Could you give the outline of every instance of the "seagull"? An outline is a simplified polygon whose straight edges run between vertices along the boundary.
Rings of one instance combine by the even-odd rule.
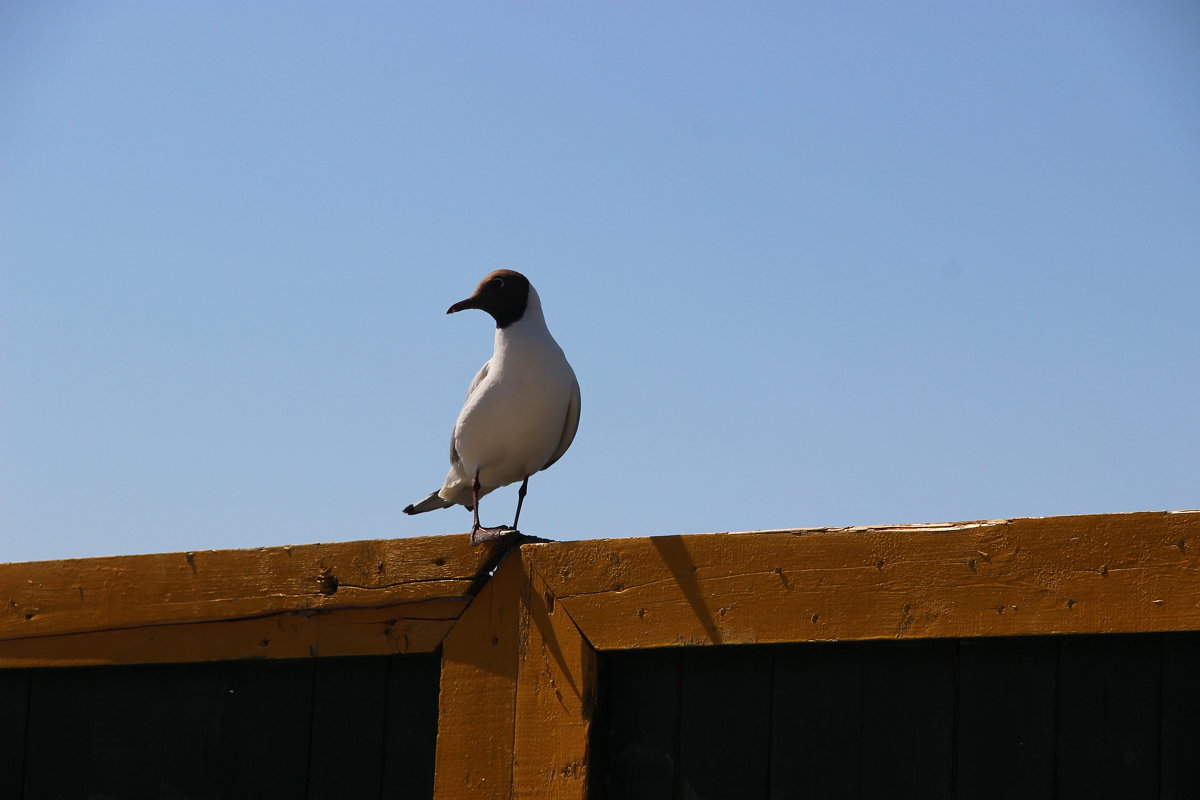
[[[473,512],[472,545],[498,540],[516,531],[530,476],[555,464],[571,445],[577,430],[580,411],[580,391],[575,373],[547,327],[537,291],[522,273],[505,269],[488,274],[470,297],[448,307],[447,315],[468,309],[481,309],[493,317],[496,324],[494,352],[473,379],[451,435],[450,470],[441,489],[402,510],[407,514],[417,514],[458,504]],[[479,499],[493,490],[521,481],[513,526],[482,527],[479,518]]]

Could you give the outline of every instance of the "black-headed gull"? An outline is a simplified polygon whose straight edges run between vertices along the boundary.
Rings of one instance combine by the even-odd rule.
[[[573,369],[546,326],[539,295],[524,275],[512,270],[496,270],[484,278],[470,298],[451,305],[446,314],[477,308],[490,314],[496,321],[494,354],[473,379],[451,436],[450,469],[443,487],[422,500],[403,509],[405,514],[417,514],[458,504],[473,511],[472,544],[500,538],[516,530],[530,475],[550,467],[565,453],[575,437],[580,413],[580,390]],[[513,526],[486,528],[479,523],[479,498],[496,489],[521,480]]]

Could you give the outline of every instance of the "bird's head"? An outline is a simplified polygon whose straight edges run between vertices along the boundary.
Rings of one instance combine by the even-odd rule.
[[[503,269],[494,271],[484,278],[471,296],[450,306],[446,314],[450,314],[467,309],[478,309],[488,312],[495,320],[498,328],[504,328],[520,319],[524,314],[527,306],[530,289],[530,284],[527,278],[520,273],[512,270]]]

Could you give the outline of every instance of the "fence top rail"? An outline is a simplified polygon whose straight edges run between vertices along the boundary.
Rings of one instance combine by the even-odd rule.
[[[754,536],[712,534],[568,542],[525,547],[523,553],[593,646],[600,650],[707,644],[1200,630],[1200,510],[993,520],[943,524],[810,529],[764,532]]]
[[[523,544],[519,554],[596,650],[679,645],[893,638],[1200,630],[1200,511],[1174,511],[907,525],[823,528]],[[68,663],[72,652],[102,636],[111,640],[93,662],[165,658],[145,635],[132,645],[131,632],[156,630],[188,651],[188,658],[290,657],[305,648],[332,642],[321,654],[434,650],[496,565],[498,549],[469,546],[467,535],[0,564],[0,666],[22,663]],[[251,641],[251,620],[310,619],[341,619],[341,633],[291,630],[292,649],[259,653]],[[184,632],[198,624],[209,626],[207,644]],[[248,643],[230,645],[228,632],[241,629]],[[397,645],[396,616],[405,617],[404,640]],[[370,620],[372,636],[358,633]]]
[[[464,535],[225,550],[217,550],[0,564],[0,641],[164,625],[239,620],[273,615],[376,608],[437,601],[465,601],[481,573],[486,574],[490,551],[470,547]]]

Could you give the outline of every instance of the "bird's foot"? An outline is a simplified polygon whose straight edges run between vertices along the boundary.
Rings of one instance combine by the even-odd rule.
[[[512,535],[518,534],[520,532],[510,526],[504,525],[492,528],[479,526],[472,529],[470,540],[473,547],[483,543],[488,542],[500,541]]]

